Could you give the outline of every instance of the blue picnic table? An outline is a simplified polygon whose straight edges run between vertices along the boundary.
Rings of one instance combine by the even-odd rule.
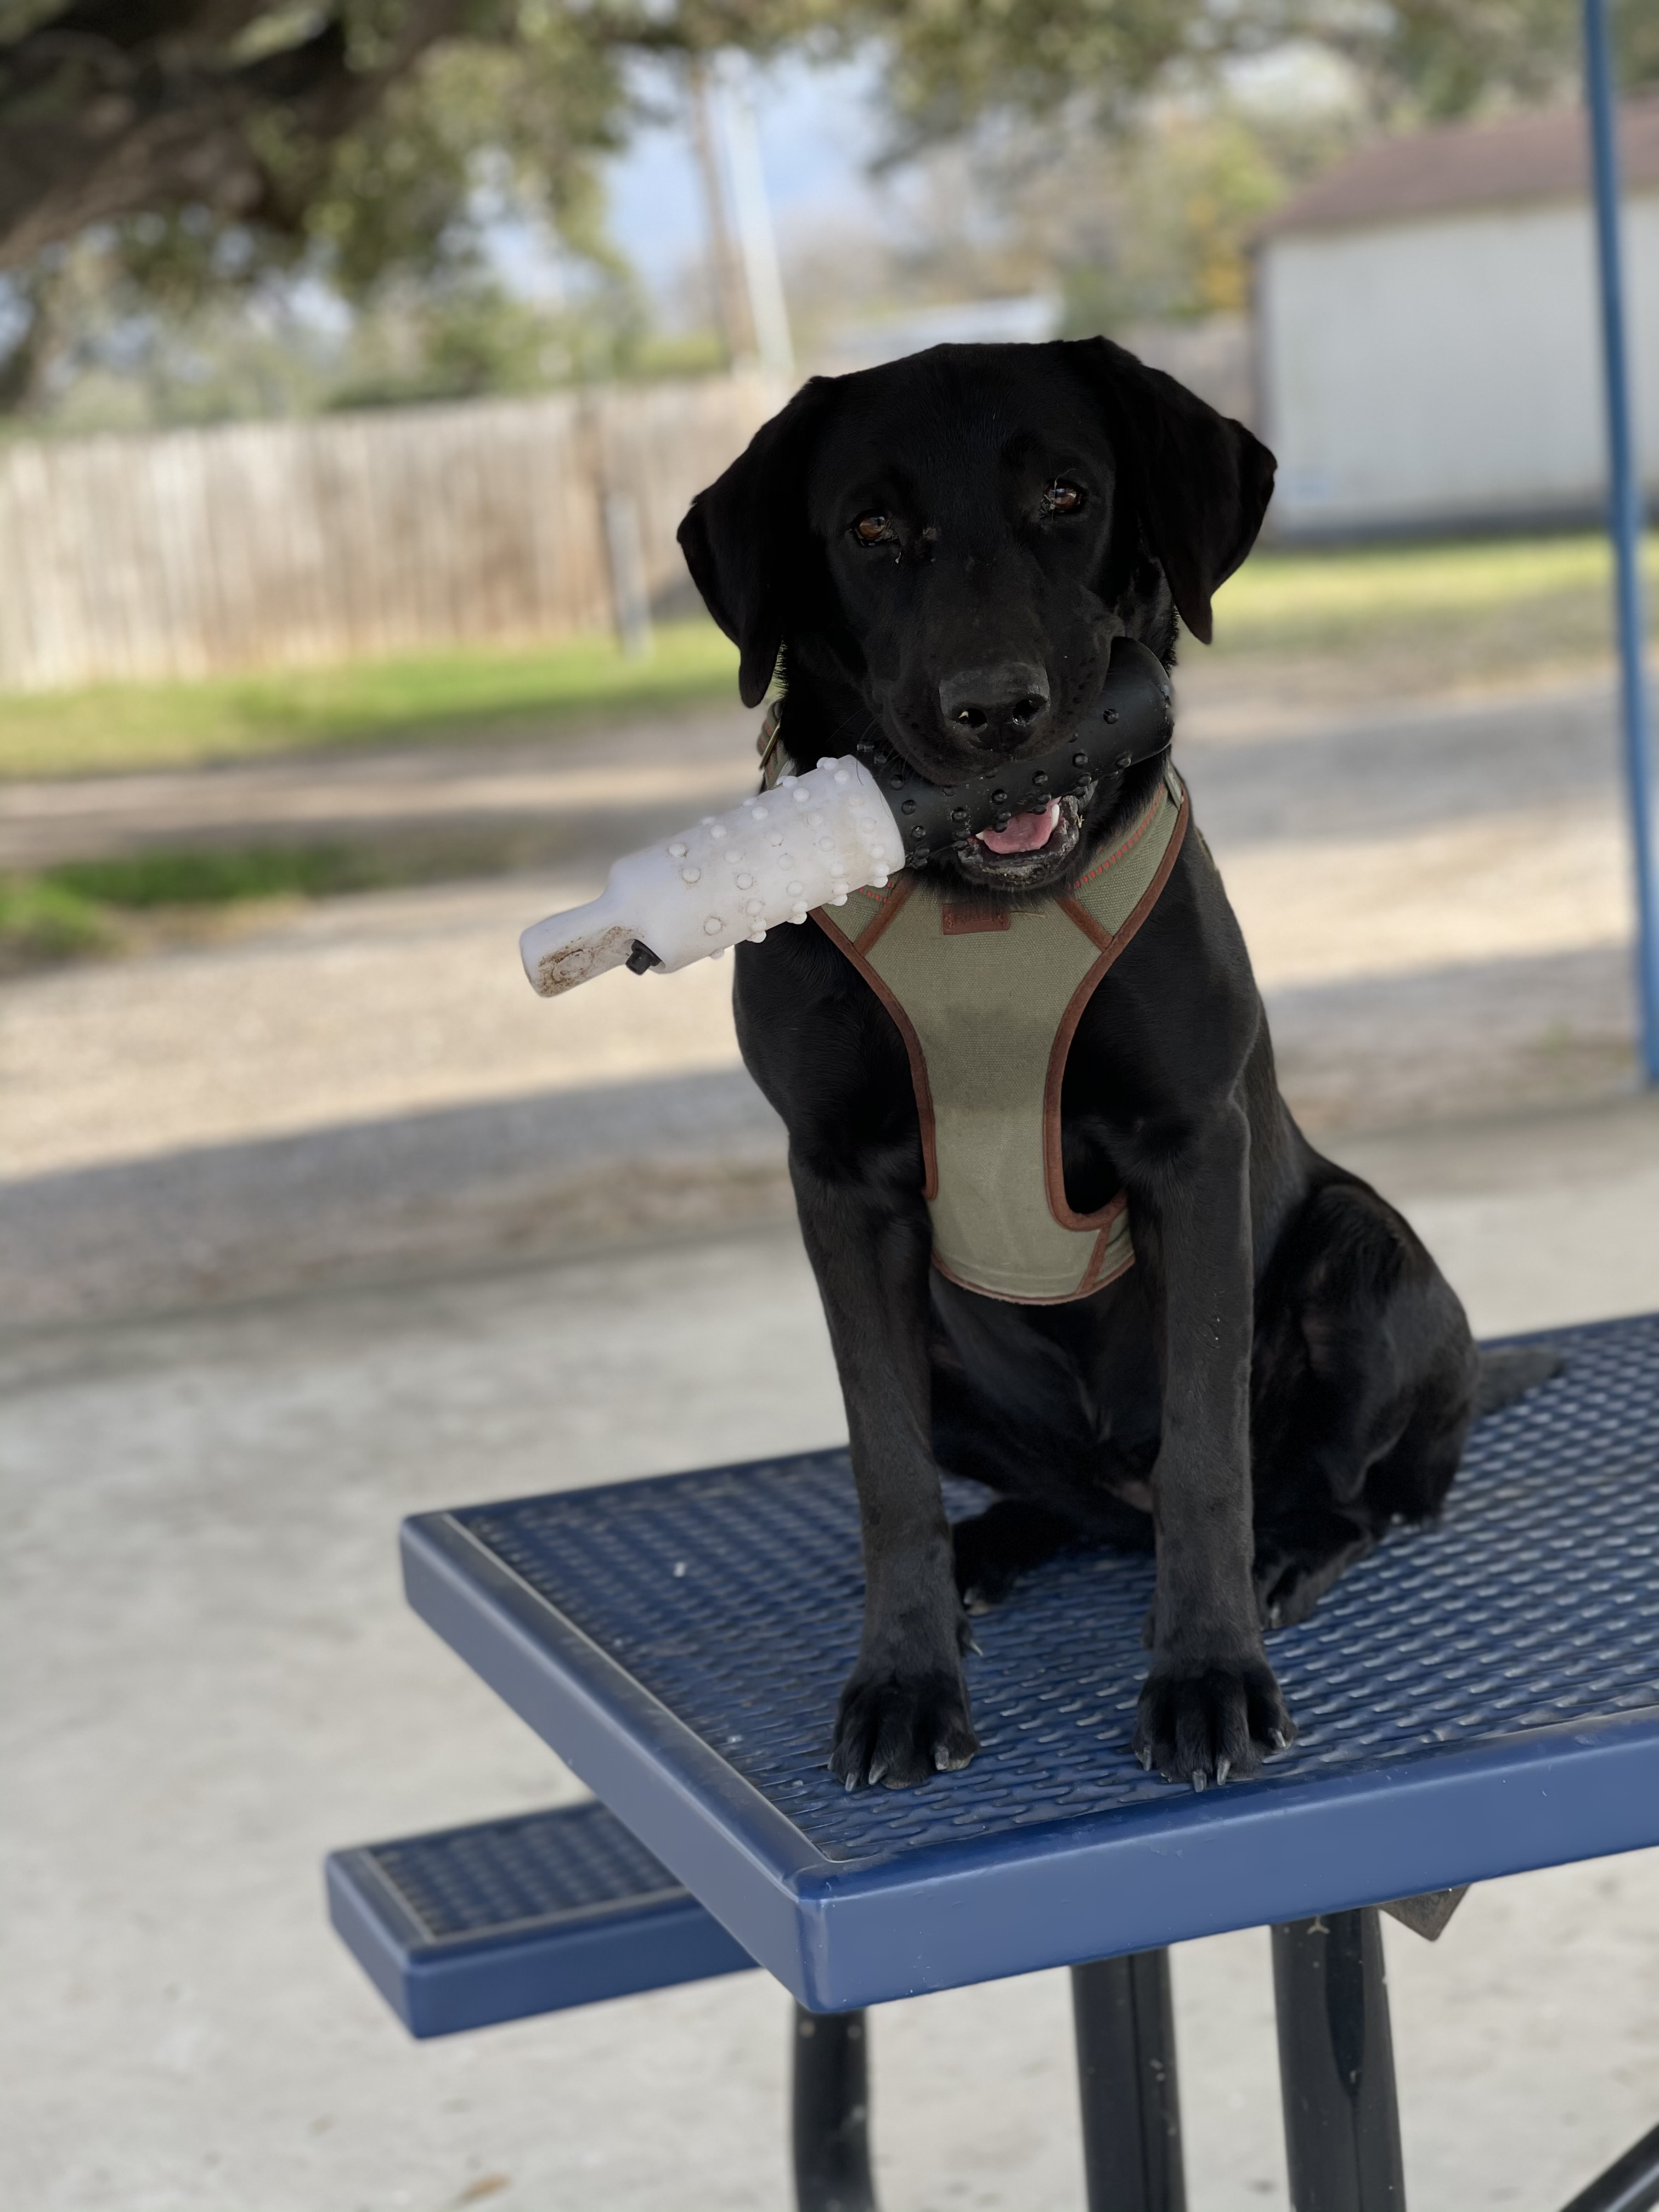
[[[1297,2212],[1385,2212],[1405,2203],[1378,1906],[1432,1936],[1472,1881],[1659,1844],[1659,1315],[1551,1334],[1568,1358],[1559,1377],[1477,1427],[1441,1525],[1395,1534],[1270,1648],[1301,1735],[1255,1778],[1200,1795],[1144,1774],[1129,1752],[1151,1559],[1082,1548],[1035,1571],[975,1627],[981,1650],[968,1662],[981,1753],[918,1790],[846,1792],[827,1770],[829,1723],[859,1635],[861,1583],[856,1504],[845,1450],[829,1450],[418,1516],[402,1533],[406,1592],[416,1610],[588,1784],[599,1802],[334,1854],[327,1869],[334,1923],[414,2034],[436,2034],[761,1965],[797,1999],[794,2146],[799,2202],[809,2212],[871,2206],[866,2008],[895,1998],[1064,1965],[1073,1968],[1091,2212],[1180,2212],[1185,2203],[1167,1945],[1231,1929],[1271,1925],[1291,2200]],[[1659,2128],[1577,2198],[1569,2212],[1628,2212],[1659,2203]],[[947,1479],[951,1516],[979,1510],[986,1492]]]

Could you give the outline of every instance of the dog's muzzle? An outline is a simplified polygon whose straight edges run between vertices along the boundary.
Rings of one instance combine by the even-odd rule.
[[[987,828],[1003,831],[1017,817],[1045,809],[1055,799],[1073,799],[1086,806],[1102,785],[1120,785],[1134,767],[1168,750],[1174,733],[1170,680],[1158,657],[1138,641],[1121,636],[1115,640],[1105,683],[1093,704],[1067,740],[1039,757],[992,764],[956,784],[933,783],[878,738],[861,743],[855,755],[876,775],[904,842],[908,865],[915,867],[961,848]]]

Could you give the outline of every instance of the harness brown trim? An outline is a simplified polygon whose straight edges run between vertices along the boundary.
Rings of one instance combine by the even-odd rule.
[[[1061,1226],[1081,1230],[1109,1222],[1127,1200],[1121,1191],[1106,1207],[1087,1216],[1075,1212],[1066,1202],[1060,1109],[1065,1069],[1072,1042],[1095,990],[1141,927],[1158,899],[1179,855],[1190,811],[1183,785],[1176,824],[1156,874],[1116,935],[1109,937],[1075,901],[1065,897],[1059,902],[1073,921],[1103,951],[1079,985],[1063,1015],[1052,1048],[1044,1091],[1043,1121],[1045,1179],[1051,1213]]]

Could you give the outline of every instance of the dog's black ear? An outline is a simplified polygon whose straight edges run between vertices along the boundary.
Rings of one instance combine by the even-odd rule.
[[[716,623],[740,648],[739,692],[744,706],[754,708],[765,697],[784,639],[793,586],[810,553],[805,507],[805,470],[829,393],[830,380],[815,377],[757,432],[742,455],[709,487],[696,495],[677,535],[693,580]]]
[[[1213,638],[1212,595],[1243,562],[1255,542],[1273,489],[1276,466],[1274,456],[1242,423],[1223,416],[1177,382],[1105,338],[1066,342],[1064,350],[1103,404],[1121,465],[1151,546],[1164,571],[1178,611],[1190,631],[1206,645]]]

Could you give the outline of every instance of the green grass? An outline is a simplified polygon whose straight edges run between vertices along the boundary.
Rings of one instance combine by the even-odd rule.
[[[164,907],[208,905],[288,896],[319,896],[343,891],[377,888],[409,878],[392,856],[368,845],[327,845],[218,849],[157,850],[131,856],[64,863],[28,879],[45,891],[133,912]]]
[[[139,917],[149,917],[166,932],[179,926],[189,909],[218,908],[258,900],[315,897],[468,876],[488,868],[495,856],[460,842],[416,839],[370,843],[156,850],[130,856],[63,863],[37,873],[0,877],[0,972],[10,972],[88,955],[117,953],[133,943]]]
[[[44,776],[181,766],[311,750],[498,735],[508,725],[543,726],[736,696],[736,651],[709,622],[701,619],[659,626],[649,659],[629,661],[609,637],[586,637],[532,648],[466,647],[321,669],[276,672],[185,683],[108,684],[50,694],[0,694],[0,777]]]
[[[110,917],[97,902],[52,880],[36,877],[0,878],[0,972],[113,950],[119,940]]]
[[[1610,649],[1612,556],[1605,536],[1582,535],[1298,551],[1260,550],[1222,589],[1216,600],[1216,644],[1224,652],[1333,654],[1398,648],[1417,632],[1437,645],[1462,636],[1470,658],[1506,665],[1517,654],[1529,663],[1582,659]],[[1655,576],[1659,537],[1656,532],[1644,548],[1647,574]]]

